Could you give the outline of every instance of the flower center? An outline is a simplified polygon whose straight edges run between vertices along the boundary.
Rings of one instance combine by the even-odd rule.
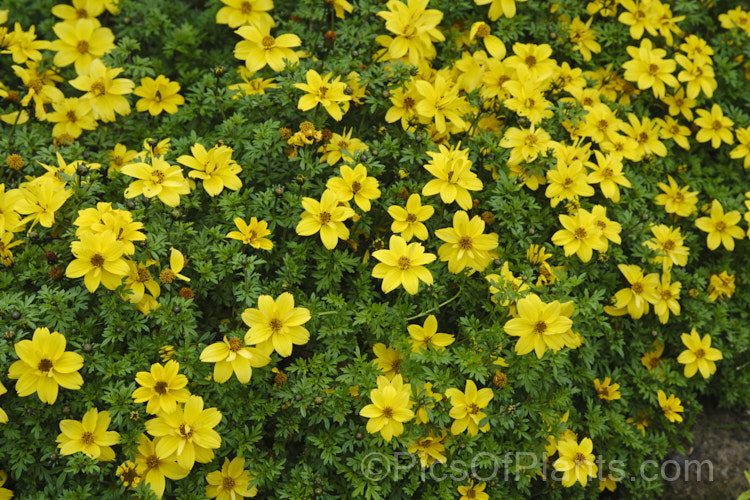
[[[71,110],[66,113],[66,117],[68,121],[72,122],[76,122],[77,121],[77,117],[75,111],[73,110]]]
[[[586,229],[578,227],[580,228],[576,228],[574,232],[574,236],[575,238],[580,240],[585,239],[587,238],[587,234]]]
[[[705,357],[705,351],[701,348],[700,348],[694,352],[695,355],[697,359],[700,359]]]
[[[579,452],[574,455],[574,459],[576,466],[580,466],[584,464],[586,460],[585,456]]]
[[[662,247],[665,251],[670,251],[674,249],[675,247],[675,242],[672,240],[665,240]]]
[[[720,232],[724,231],[726,228],[726,223],[723,221],[717,221],[715,225],[716,230]]]
[[[385,407],[387,408],[383,408],[382,413],[383,417],[386,418],[393,418],[393,409],[389,407]]]
[[[241,4],[241,14],[243,15],[247,15],[251,14],[253,10],[252,7],[251,3],[246,1]]]
[[[181,424],[179,427],[178,431],[180,435],[181,436],[185,439],[190,440],[192,437],[193,433],[189,425],[187,424]]]
[[[104,84],[101,80],[97,80],[91,84],[91,91],[94,95],[95,96],[99,96],[103,95],[106,91],[105,85]]]
[[[525,63],[529,68],[533,68],[537,63],[535,56],[531,55],[530,55],[525,58]]]
[[[355,181],[353,182],[352,183],[352,192],[356,194],[357,193],[361,190],[361,185],[359,182]]]
[[[659,66],[655,64],[650,64],[648,68],[648,70],[649,74],[654,75],[659,71]]]
[[[467,236],[464,236],[459,239],[458,244],[459,248],[463,250],[469,250],[473,248],[473,244],[471,238]]]
[[[415,102],[413,98],[409,97],[405,97],[403,101],[403,107],[408,110],[413,108],[415,106]]]
[[[642,283],[639,282],[632,284],[632,288],[631,286],[632,291],[636,294],[641,294],[644,290]]]
[[[145,268],[141,268],[139,267],[137,271],[138,275],[136,281],[142,283],[149,281],[151,278],[150,272]]]
[[[417,217],[416,214],[409,213],[406,218],[406,222],[411,223],[413,223],[417,221]]]
[[[90,432],[84,432],[81,436],[80,441],[81,439],[81,443],[85,446],[89,446],[93,444],[94,444],[94,435]]]
[[[262,46],[267,49],[274,47],[275,43],[275,39],[274,37],[269,35],[270,36],[264,36],[261,41]]]
[[[239,338],[233,337],[229,339],[229,348],[231,352],[235,352],[239,351],[242,347],[243,346],[243,342]]]
[[[165,381],[160,381],[156,383],[154,387],[154,391],[158,394],[166,394],[168,385]]]
[[[331,216],[332,215],[327,212],[321,212],[319,216],[321,225],[323,225],[328,224],[331,220]]]
[[[159,277],[160,281],[161,281],[166,284],[171,284],[176,278],[176,276],[174,272],[170,269],[165,269],[160,273]]]
[[[490,28],[486,23],[482,23],[478,28],[476,33],[476,37],[479,38],[483,38],[489,35],[490,33]]]
[[[470,415],[474,415],[478,414],[480,409],[476,403],[472,403],[468,408],[467,410]]]
[[[545,333],[547,328],[546,322],[542,321],[538,321],[534,326],[534,333],[541,335]]]
[[[97,254],[93,255],[90,261],[92,266],[97,267],[102,267],[105,261],[105,259],[101,255],[97,253]]]
[[[537,143],[537,138],[534,134],[531,134],[527,135],[523,143],[527,146],[532,146]]]
[[[42,372],[48,372],[53,368],[53,364],[51,360],[44,358],[46,359],[41,359],[38,365],[38,370]]]
[[[397,264],[398,268],[401,270],[405,270],[409,269],[410,265],[410,259],[405,256],[401,256],[403,257],[399,257]]]
[[[230,477],[223,477],[222,482],[222,489],[226,491],[230,491],[234,489],[236,483],[235,482],[234,478]]]
[[[329,87],[321,86],[319,89],[318,94],[319,92],[319,98],[322,99],[326,98],[326,95],[329,89],[327,88]]]
[[[156,184],[160,184],[164,181],[165,177],[164,173],[161,171],[157,169],[156,169],[151,172],[151,176],[152,182]]]
[[[80,8],[76,10],[76,14],[77,18],[81,19],[85,19],[88,18],[88,13],[86,9]]]
[[[642,144],[644,144],[648,142],[649,140],[649,135],[645,132],[641,132],[638,136],[638,142]]]
[[[281,331],[283,324],[281,320],[277,318],[272,318],[269,323],[269,327],[272,331],[274,334],[278,334]]]
[[[43,82],[38,78],[34,78],[30,79],[27,85],[30,89],[34,90],[37,93],[41,92],[43,88]]]
[[[79,53],[84,54],[88,53],[89,49],[89,44],[86,40],[82,40],[77,43],[76,48]]]
[[[155,455],[151,455],[146,458],[145,462],[148,470],[156,469],[159,467],[160,463],[160,459]]]
[[[723,126],[721,122],[717,120],[715,120],[712,124],[712,129],[715,130],[719,130],[723,128]]]

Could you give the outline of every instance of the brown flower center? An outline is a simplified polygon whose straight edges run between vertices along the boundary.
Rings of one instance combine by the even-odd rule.
[[[274,334],[278,334],[281,330],[283,326],[283,324],[281,320],[277,318],[272,318],[269,323],[269,327],[272,331]]]
[[[88,13],[86,9],[80,8],[76,10],[76,15],[78,19],[84,19],[88,18]]]
[[[547,324],[543,321],[538,321],[534,326],[534,333],[541,335],[545,333],[547,329]]]
[[[724,231],[726,228],[726,223],[723,221],[717,221],[715,225],[716,230],[720,232]]]
[[[464,236],[459,239],[458,244],[459,248],[463,250],[469,250],[473,248],[473,244],[471,238],[467,236]]]
[[[649,135],[645,132],[641,132],[638,136],[638,142],[642,144],[644,144],[648,142],[649,140]]]
[[[411,223],[413,223],[417,221],[417,217],[416,214],[408,213],[406,218],[406,222]]]
[[[233,477],[223,477],[222,482],[222,490],[227,491],[232,491],[234,488],[236,483]]]
[[[94,444],[95,440],[94,439],[94,435],[90,432],[86,431],[88,432],[83,432],[80,439],[82,444],[85,446],[89,446],[93,444]]]
[[[171,284],[176,278],[176,276],[174,272],[170,269],[165,269],[160,273],[159,277],[160,281],[161,281],[166,284]]]
[[[393,418],[393,409],[389,407],[385,407],[387,408],[383,408],[382,413],[384,418]]]
[[[29,88],[33,90],[37,93],[41,92],[43,88],[43,82],[38,78],[31,78],[27,84],[28,88]]]
[[[151,455],[147,457],[146,458],[145,462],[148,470],[150,470],[159,468],[160,463],[160,459],[155,455]]]
[[[167,392],[168,386],[167,382],[163,381],[160,381],[156,383],[154,387],[154,391],[158,394],[166,394]]]
[[[648,68],[648,70],[649,74],[654,75],[659,71],[659,66],[655,64],[650,64]]]
[[[332,219],[331,215],[327,212],[321,212],[319,216],[321,225],[323,225],[328,224],[331,220]]]
[[[489,35],[490,33],[490,28],[486,23],[482,23],[478,28],[476,33],[476,37],[481,39]]]
[[[105,85],[104,84],[101,80],[97,80],[91,84],[91,91],[94,95],[95,96],[99,96],[103,95],[106,91]]]
[[[71,111],[67,111],[66,115],[65,115],[68,121],[72,122],[76,122],[77,121],[77,117],[75,111],[73,110],[69,110]]]
[[[584,464],[586,462],[586,458],[585,457],[582,453],[579,452],[574,455],[574,459],[576,466],[580,466]]]
[[[328,87],[322,86],[321,86],[318,91],[320,100],[321,99],[325,99],[328,91],[329,90]]]
[[[467,410],[467,411],[470,415],[474,415],[478,414],[480,409],[476,403],[471,403],[473,404],[470,404]]]
[[[577,239],[586,239],[587,237],[587,233],[585,229],[579,227],[574,230],[574,237]]]
[[[261,41],[262,46],[267,49],[273,48],[275,44],[275,39],[274,37],[269,35],[270,36],[264,36]]]
[[[701,348],[700,348],[694,352],[695,355],[697,359],[700,359],[705,357],[705,351]]]
[[[723,126],[721,122],[717,120],[715,120],[712,124],[712,129],[715,130],[719,130],[723,128]]]
[[[89,49],[89,44],[86,40],[82,40],[77,43],[76,48],[79,53],[84,54],[88,53]]]
[[[662,248],[666,251],[670,251],[674,249],[675,247],[675,243],[672,239],[664,241]]]
[[[229,348],[231,352],[236,352],[240,350],[243,346],[243,342],[239,338],[233,337],[229,339]]]
[[[400,270],[406,270],[410,268],[410,260],[407,256],[403,256],[398,258],[397,265]]]
[[[357,193],[361,190],[361,186],[362,187],[360,183],[356,181],[352,182],[352,192],[356,194]]]
[[[638,282],[633,284],[632,284],[631,288],[634,294],[641,294],[644,290],[642,283]]]
[[[53,364],[51,360],[44,358],[46,359],[41,359],[38,364],[38,370],[42,372],[48,372],[53,368]]]
[[[240,8],[241,10],[241,14],[244,15],[248,15],[252,13],[253,9],[251,3],[246,1],[242,3]]]
[[[104,257],[97,253],[97,254],[93,255],[90,260],[91,264],[95,267],[103,267],[103,265],[105,261]]]
[[[531,55],[530,55],[525,58],[525,63],[529,68],[533,68],[537,63],[535,56]]]
[[[151,278],[150,272],[145,268],[139,267],[137,270],[137,277],[136,281],[142,283],[149,281]]]
[[[193,434],[192,430],[188,424],[180,424],[178,431],[179,435],[188,440],[190,440],[191,439]]]
[[[151,178],[152,182],[156,184],[161,184],[164,180],[165,178],[165,174],[160,170],[156,169],[151,172]]]

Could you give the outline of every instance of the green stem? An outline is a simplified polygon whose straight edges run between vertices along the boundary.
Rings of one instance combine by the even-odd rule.
[[[426,311],[414,316],[407,318],[406,321],[411,321],[427,315],[434,311],[435,311],[455,300],[459,297],[461,293],[461,289],[454,295],[454,296],[440,304]]]

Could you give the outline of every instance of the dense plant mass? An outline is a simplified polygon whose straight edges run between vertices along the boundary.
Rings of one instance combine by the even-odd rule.
[[[167,498],[528,498],[596,497],[606,490],[629,497],[659,497],[659,462],[690,439],[690,427],[704,405],[750,405],[750,245],[746,237],[750,215],[750,14],[739,0],[560,0],[553,2],[515,0],[200,0],[73,0],[72,5],[46,0],[6,0],[0,14],[0,434],[0,499]]]

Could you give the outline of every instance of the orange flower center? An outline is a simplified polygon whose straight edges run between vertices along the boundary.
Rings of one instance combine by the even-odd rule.
[[[264,36],[261,41],[262,46],[267,49],[273,48],[275,44],[275,39],[273,36],[267,35],[269,36]]]
[[[238,339],[240,338],[233,337],[229,339],[229,347],[230,351],[235,352],[239,351],[242,347],[243,345],[242,340]]]
[[[223,477],[222,482],[222,489],[226,491],[230,491],[234,489],[236,483],[233,477]]]
[[[638,282],[633,284],[632,284],[631,288],[634,293],[637,294],[641,294],[644,290],[642,283]]]

